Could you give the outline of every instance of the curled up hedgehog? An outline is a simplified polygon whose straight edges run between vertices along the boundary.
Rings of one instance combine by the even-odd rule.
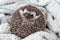
[[[38,31],[44,31],[46,27],[46,21],[47,17],[46,14],[47,14],[45,9],[43,7],[31,4],[23,3],[25,4],[21,4],[17,10],[13,13],[10,24],[10,29],[11,33],[17,35],[19,37],[24,38],[28,36],[33,33],[34,33]]]

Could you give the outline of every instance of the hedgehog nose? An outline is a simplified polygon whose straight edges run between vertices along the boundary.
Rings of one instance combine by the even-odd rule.
[[[28,13],[24,13],[25,18],[28,19],[32,19],[34,17],[33,14]]]

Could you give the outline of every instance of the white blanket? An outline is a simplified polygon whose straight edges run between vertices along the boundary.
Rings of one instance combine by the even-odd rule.
[[[50,29],[50,31],[53,31],[54,33],[58,33],[58,36],[60,36],[60,0],[0,0],[0,38],[1,40],[4,40],[4,39],[1,39],[4,38],[4,36],[7,36],[8,37],[7,35],[9,35],[10,36],[10,34],[8,34],[9,33],[9,29],[10,28],[7,21],[7,17],[4,14],[7,13],[11,15],[17,8],[21,4],[21,2],[32,3],[41,6],[45,7],[47,9],[47,15],[48,17],[47,17],[47,21],[48,21],[48,27]],[[43,35],[46,36],[48,40],[58,40],[58,38],[56,37],[57,35],[56,35],[55,34],[52,36],[52,34],[50,35],[50,33],[47,33],[47,32],[37,32],[37,33],[35,33],[25,38],[25,39],[22,39],[22,40],[28,40],[29,39],[29,40],[46,40],[42,38]],[[8,39],[5,39],[5,40],[8,40]],[[41,36],[39,36],[41,34]],[[47,35],[49,36],[47,37]],[[9,38],[11,40],[11,38]],[[15,40],[14,38],[13,40]],[[1,35],[1,34],[3,34]],[[5,35],[5,34],[7,34]],[[34,36],[32,37],[32,36]],[[46,34],[45,33],[46,33]],[[50,36],[49,35],[50,35]],[[13,37],[13,36],[12,37]],[[6,37],[5,37],[6,38]],[[49,38],[50,38],[50,39]],[[59,40],[60,40],[60,39]]]

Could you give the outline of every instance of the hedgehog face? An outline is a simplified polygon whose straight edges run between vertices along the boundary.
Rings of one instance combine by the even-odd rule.
[[[45,24],[46,26],[44,16],[41,11],[41,9],[40,11],[37,7],[30,5],[26,5],[20,8],[16,11],[15,12],[12,16],[10,26],[11,26],[10,30],[12,31],[10,32],[22,38],[24,38],[31,34],[36,32],[39,31],[43,31],[45,28]]]
[[[21,13],[22,19],[24,16],[25,19],[29,19],[29,20],[34,18],[34,14],[25,9],[23,10],[25,11],[20,10],[19,12]]]
[[[32,19],[34,17],[33,14],[27,13],[24,14],[24,15],[26,19]]]
[[[30,12],[28,8],[23,9],[25,10],[21,10],[19,11],[22,17],[23,19],[23,17],[28,20],[33,20],[34,18],[34,20],[38,18],[39,18],[40,15],[37,15],[40,13],[34,12],[37,10],[32,10],[32,8]]]

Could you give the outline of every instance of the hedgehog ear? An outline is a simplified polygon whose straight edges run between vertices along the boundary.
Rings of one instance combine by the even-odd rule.
[[[19,13],[25,13],[21,10],[19,10]]]
[[[42,13],[46,13],[47,12],[46,9],[42,8],[40,9]]]
[[[24,10],[23,12],[23,10],[19,10],[19,14],[23,17]]]
[[[45,8],[41,7],[40,6],[40,10],[46,19],[47,19],[47,10]]]
[[[25,13],[27,12],[30,13],[25,7],[24,12]]]

